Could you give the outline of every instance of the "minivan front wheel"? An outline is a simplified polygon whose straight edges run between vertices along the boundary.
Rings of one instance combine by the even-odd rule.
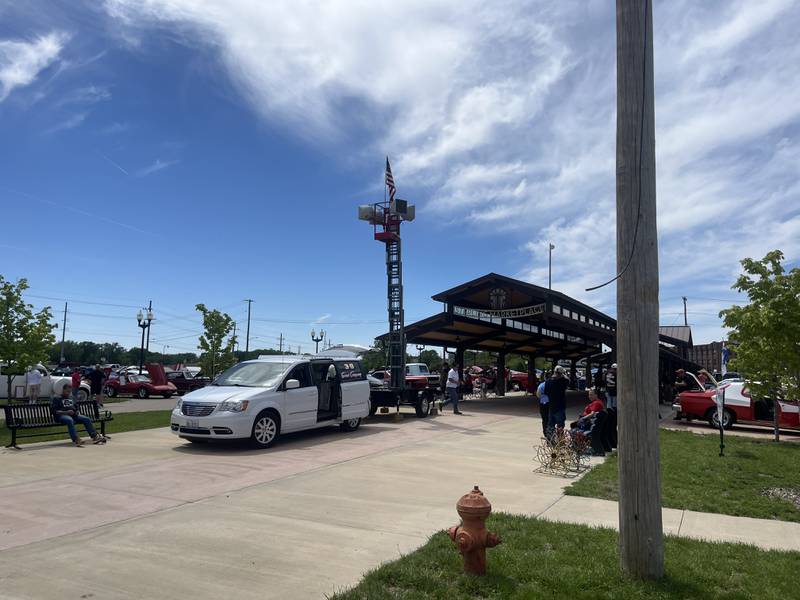
[[[266,411],[259,414],[256,418],[252,427],[251,440],[254,445],[261,448],[267,448],[271,446],[276,442],[280,435],[280,421],[277,415],[274,411]]]

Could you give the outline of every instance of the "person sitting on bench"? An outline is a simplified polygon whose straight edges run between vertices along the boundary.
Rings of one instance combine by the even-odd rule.
[[[75,427],[75,423],[79,423],[83,425],[95,444],[105,443],[107,438],[97,433],[90,418],[79,414],[77,410],[71,394],[72,390],[71,384],[65,384],[62,389],[61,396],[53,398],[51,402],[51,411],[56,421],[66,425],[68,429],[70,437],[76,447],[81,447],[85,444],[78,435]]]

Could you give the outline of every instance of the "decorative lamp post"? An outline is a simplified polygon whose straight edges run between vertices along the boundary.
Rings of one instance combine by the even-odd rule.
[[[140,350],[139,375],[142,373],[144,361],[145,339],[145,333],[149,328],[151,323],[154,319],[153,312],[149,309],[145,316],[140,309],[137,314],[137,321],[138,325],[142,330],[142,334]]]
[[[316,346],[315,350],[315,354],[318,354],[319,347],[319,343],[325,338],[325,331],[321,329],[318,337],[316,331],[312,328],[311,335],[311,339],[315,342]]]
[[[418,350],[418,354],[420,362],[422,362],[421,356],[421,352],[425,349],[425,345],[416,344],[416,349]]]

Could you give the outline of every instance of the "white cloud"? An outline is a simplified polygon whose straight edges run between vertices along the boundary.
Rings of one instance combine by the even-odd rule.
[[[159,158],[152,163],[146,167],[143,168],[136,171],[136,177],[145,177],[179,163],[179,160],[169,160],[163,161]]]
[[[67,130],[74,129],[83,123],[88,115],[88,112],[81,112],[72,115],[60,122],[44,131],[44,135],[48,135]]]
[[[54,31],[36,38],[30,41],[6,40],[0,41],[0,103],[16,88],[23,87],[31,84],[36,78],[40,72],[52,64],[58,57],[68,39],[66,34]]]
[[[316,144],[350,146],[353,139],[371,138],[361,157],[390,154],[398,187],[403,196],[419,199],[420,212],[440,223],[469,224],[484,235],[503,235],[505,243],[520,246],[520,261],[506,269],[540,284],[547,281],[546,239],[554,241],[554,286],[614,313],[614,284],[592,294],[582,291],[615,275],[615,16],[613,3],[528,0],[482,3],[475,0],[431,0],[307,3],[280,1],[258,3],[242,0],[106,0],[109,13],[135,32],[156,26],[179,32],[187,42],[214,46],[231,79],[262,118]],[[695,289],[728,289],[744,256],[760,257],[774,247],[782,248],[790,261],[800,259],[800,186],[796,178],[800,147],[800,46],[797,42],[800,8],[790,0],[696,2],[688,0],[655,3],[654,22],[658,188],[662,298],[690,296]]]

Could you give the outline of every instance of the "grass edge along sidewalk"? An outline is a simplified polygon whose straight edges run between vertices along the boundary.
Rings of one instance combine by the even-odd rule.
[[[530,517],[495,512],[488,520],[487,527],[501,536],[503,543],[488,552],[487,575],[482,578],[463,574],[461,557],[445,532],[436,533],[418,550],[369,572],[355,588],[332,595],[332,600],[446,598],[450,600],[481,598],[592,598],[637,599],[659,598],[789,598],[796,593],[796,567],[800,562],[800,553],[762,550],[749,545],[701,541],[670,536],[665,537],[665,577],[658,582],[630,580],[621,576],[618,559],[618,534],[615,530],[546,521]]]
[[[171,410],[149,411],[114,414],[114,419],[106,424],[106,434],[111,435],[129,431],[149,429],[169,426]],[[70,441],[66,426],[59,426],[46,429],[36,430],[45,434],[51,430],[53,434],[40,437],[18,439],[18,444],[22,445],[56,440],[63,441]],[[3,420],[0,424],[0,444],[4,447],[10,443],[11,433]],[[87,435],[82,427],[78,427],[79,434],[83,436]]]
[[[766,494],[770,490],[794,490],[800,493],[800,443],[780,443],[737,436],[726,436],[725,441],[725,457],[719,457],[719,437],[712,435],[700,435],[688,432],[660,430],[660,441],[662,488],[662,506],[669,508],[756,518],[800,522],[800,509],[789,500]],[[566,495],[589,497],[618,501],[618,458],[614,453],[565,490]]]

